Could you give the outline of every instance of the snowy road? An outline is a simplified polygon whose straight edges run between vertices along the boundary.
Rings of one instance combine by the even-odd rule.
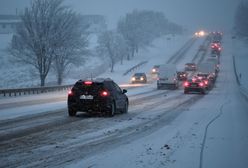
[[[247,103],[240,93],[233,73],[231,50],[226,46],[221,58],[221,70],[214,89],[206,95],[190,94],[185,96],[182,89],[174,91],[157,90],[155,82],[139,88],[134,88],[128,92],[130,104],[129,113],[124,115],[119,114],[112,118],[106,118],[95,116],[89,116],[80,112],[76,118],[68,118],[66,110],[66,98],[64,93],[58,93],[49,99],[32,98],[32,100],[27,97],[22,103],[18,102],[18,97],[2,104],[0,112],[7,115],[1,117],[0,128],[0,167],[91,167],[95,168],[108,167],[129,167],[134,168],[138,167],[201,168],[209,168],[230,167],[246,168],[248,164],[247,158],[248,154],[248,107]],[[180,66],[184,64],[186,60],[192,60],[195,51],[191,51],[176,63]],[[12,107],[16,103],[20,111],[27,112],[27,115],[16,115],[17,107]],[[32,114],[28,111],[42,106],[45,108]],[[200,43],[196,43],[192,50],[198,47]],[[13,117],[5,113],[12,111]],[[226,40],[226,45],[230,42]]]

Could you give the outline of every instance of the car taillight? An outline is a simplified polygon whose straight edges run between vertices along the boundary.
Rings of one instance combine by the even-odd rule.
[[[69,96],[73,95],[73,94],[72,90],[69,90],[68,93]]]
[[[100,94],[102,97],[105,97],[110,95],[109,92],[105,90],[106,91],[101,91]]]
[[[204,86],[204,83],[202,82],[198,84],[202,87]]]
[[[92,83],[92,81],[85,81],[84,84],[87,85],[91,85]]]
[[[184,82],[184,86],[187,87],[189,86],[189,83],[188,82]]]
[[[208,83],[208,81],[206,80],[204,82],[206,86]]]

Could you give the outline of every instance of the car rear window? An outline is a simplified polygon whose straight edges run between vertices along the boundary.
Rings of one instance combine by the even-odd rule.
[[[89,94],[97,94],[100,92],[98,91],[104,89],[104,84],[102,83],[97,82],[93,82],[90,84],[86,84],[85,81],[78,81],[74,86],[74,88],[77,88],[81,94],[82,93],[87,92]]]

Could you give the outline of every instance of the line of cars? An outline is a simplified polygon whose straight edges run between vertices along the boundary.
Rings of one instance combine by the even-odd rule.
[[[68,111],[69,116],[76,116],[77,112],[81,111],[92,114],[93,113],[99,113],[105,116],[113,116],[117,113],[127,113],[128,111],[129,101],[126,95],[127,89],[121,89],[114,81],[109,78],[98,78],[95,79],[78,80],[69,92],[67,101]],[[157,76],[157,89],[177,89],[179,86],[179,82],[183,80],[184,93],[186,94],[190,92],[199,92],[205,94],[208,90],[212,88],[217,77],[219,70],[219,62],[220,50],[218,49],[218,53],[212,51],[217,50],[212,48],[211,52],[211,57],[205,62],[203,64],[197,65],[194,63],[186,63],[184,71],[177,71],[175,64],[155,65],[152,70],[151,74]],[[148,79],[145,73],[135,73],[131,78],[131,83],[147,83]],[[220,42],[221,39],[217,33],[218,38],[214,34],[212,35],[214,43],[217,38]],[[189,78],[190,71],[197,72],[192,78]]]
[[[198,65],[186,64],[185,70],[190,70],[197,71],[195,75],[190,79],[186,80],[183,85],[184,85],[184,93],[187,94],[190,92],[198,92],[202,94],[204,94],[209,90],[213,88],[215,82],[218,75],[220,63],[220,56],[222,48],[221,47],[222,33],[218,32],[213,32],[209,34],[212,39],[210,56],[202,63]]]

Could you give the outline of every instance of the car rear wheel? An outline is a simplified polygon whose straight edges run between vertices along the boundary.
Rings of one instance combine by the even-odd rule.
[[[122,113],[127,113],[128,111],[128,102],[126,100],[125,104],[124,109],[123,107]]]
[[[115,102],[112,102],[110,106],[110,108],[107,113],[108,118],[109,117],[113,117],[115,115],[116,111],[116,107]]]
[[[68,108],[68,113],[70,117],[72,117],[76,115],[77,111],[73,108]]]

